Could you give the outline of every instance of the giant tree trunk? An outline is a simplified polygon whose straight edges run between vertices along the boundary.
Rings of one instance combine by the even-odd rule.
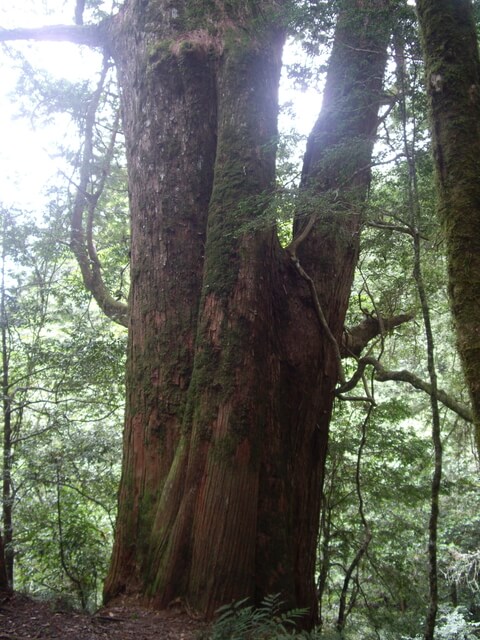
[[[477,446],[480,452],[480,182],[480,65],[475,24],[470,0],[416,0],[422,34],[426,71],[427,88],[430,101],[432,134],[437,180],[438,208],[443,223],[447,246],[450,294],[459,350],[473,406]]]
[[[385,0],[346,2],[340,17],[328,78],[324,110],[310,139],[304,171],[304,192],[309,203],[308,217],[299,212],[295,238],[301,239],[307,219],[312,220],[310,236],[283,251],[272,228],[260,223],[275,187],[275,151],[278,85],[284,34],[276,13],[282,2],[243,3],[240,10],[218,3],[198,9],[198,2],[152,2],[129,0],[110,28],[111,50],[119,69],[128,162],[132,218],[132,259],[126,425],[118,520],[112,563],[105,590],[107,600],[122,592],[136,594],[160,607],[180,597],[188,607],[210,617],[220,604],[250,595],[255,602],[267,594],[281,592],[287,604],[308,607],[314,621],[317,608],[314,576],[319,512],[329,423],[338,373],[337,353],[358,252],[362,200],[365,196],[388,39],[388,29],[378,15],[389,3]],[[318,302],[325,311],[331,334],[329,338],[319,321]],[[336,212],[324,204],[334,191]],[[322,195],[321,212],[314,199]]]

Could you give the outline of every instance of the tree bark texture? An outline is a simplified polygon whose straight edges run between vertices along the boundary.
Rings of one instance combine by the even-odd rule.
[[[7,257],[5,239],[2,247],[0,283],[0,322],[2,374],[1,383],[2,405],[2,510],[1,516],[3,532],[3,539],[0,532],[0,586],[6,581],[6,588],[13,588],[14,551],[13,546],[13,500],[12,473],[13,452],[12,437],[12,415],[10,378],[9,321],[6,305],[7,296],[6,290]],[[3,227],[4,237],[8,222],[8,218],[4,212]]]
[[[221,604],[248,596],[257,602],[268,593],[281,593],[287,605],[307,607],[314,622],[317,611],[315,580],[317,534],[329,423],[338,374],[337,345],[323,333],[310,288],[297,269],[299,260],[310,274],[333,336],[340,343],[358,249],[362,202],[368,187],[368,166],[373,145],[388,39],[388,26],[378,30],[379,14],[391,4],[385,0],[345,2],[339,21],[328,79],[325,108],[309,141],[302,188],[309,211],[299,210],[295,233],[299,238],[307,218],[316,215],[311,234],[290,253],[281,248],[273,227],[260,223],[275,189],[275,144],[277,136],[278,86],[284,37],[282,2],[216,3],[129,0],[108,28],[109,47],[118,67],[127,151],[132,219],[132,247],[126,425],[118,520],[112,561],[104,592],[108,601],[121,593],[134,594],[161,608],[180,598],[187,608],[210,617]]]
[[[10,591],[10,587],[8,579],[7,574],[5,559],[5,555],[3,539],[0,532],[0,592],[6,592]]]
[[[439,213],[443,224],[447,246],[450,294],[459,350],[472,401],[477,445],[480,452],[480,194],[480,184],[478,178],[480,170],[480,65],[475,24],[470,0],[416,0],[421,29],[426,69],[426,81],[430,104],[433,147],[436,169]]]
[[[10,591],[10,586],[8,583],[7,573],[7,569],[5,565],[5,552],[4,548],[2,535],[0,533],[0,591]]]

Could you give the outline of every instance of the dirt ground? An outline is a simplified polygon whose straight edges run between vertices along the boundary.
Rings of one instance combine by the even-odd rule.
[[[205,624],[190,618],[180,610],[172,609],[165,612],[156,612],[136,607],[121,605],[103,609],[93,615],[58,610],[50,603],[36,601],[20,594],[15,594],[10,596],[0,595],[0,640],[52,639],[57,640],[199,640],[205,633]]]

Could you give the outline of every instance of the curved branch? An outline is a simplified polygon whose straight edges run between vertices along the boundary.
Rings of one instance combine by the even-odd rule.
[[[291,242],[285,249],[285,250],[292,258],[296,258],[296,253],[297,249],[301,244],[309,235],[317,219],[317,214],[313,213],[302,230]]]
[[[16,40],[55,41],[61,41],[93,47],[104,47],[106,44],[106,21],[96,25],[55,25],[36,28],[26,28],[4,29],[0,28],[0,42]]]
[[[71,218],[71,241],[70,245],[80,267],[85,286],[91,292],[99,306],[106,315],[122,326],[127,326],[127,318],[128,306],[114,298],[110,293],[104,283],[101,270],[101,266],[93,240],[93,222],[98,202],[103,192],[109,167],[113,156],[115,140],[118,127],[118,115],[116,122],[105,157],[101,178],[94,193],[89,193],[90,172],[91,162],[93,155],[93,132],[96,114],[104,83],[109,66],[105,59],[99,83],[90,103],[86,116],[85,127],[84,149],[80,174],[80,178]],[[86,210],[88,213],[85,236],[83,225],[83,217]]]
[[[374,316],[366,316],[363,321],[353,327],[347,327],[344,332],[340,349],[342,358],[351,357],[359,357],[362,351],[372,339],[379,335],[390,331],[404,323],[408,322],[414,318],[414,313],[406,313],[393,316],[387,318]]]
[[[375,379],[380,382],[391,381],[396,381],[405,382],[417,389],[423,391],[431,396],[434,392],[431,384],[423,380],[407,370],[402,370],[394,371],[385,369],[378,360],[372,357],[364,357],[359,360],[358,368],[350,380],[340,387],[337,391],[337,396],[352,390],[361,379],[366,367],[369,365],[373,366],[376,372]],[[473,419],[471,411],[468,407],[454,399],[449,394],[438,388],[437,393],[438,400],[446,407],[458,415],[467,422],[472,423]]]

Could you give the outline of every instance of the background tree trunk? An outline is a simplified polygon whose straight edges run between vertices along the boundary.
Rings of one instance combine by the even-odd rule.
[[[13,452],[11,388],[10,370],[9,327],[9,320],[7,308],[7,297],[6,286],[7,264],[6,231],[9,220],[6,212],[3,212],[3,237],[0,279],[0,325],[2,376],[1,383],[2,405],[2,518],[3,540],[0,536],[0,586],[3,582],[2,574],[5,573],[7,587],[13,588],[14,551],[13,546],[13,498],[12,475]]]
[[[261,222],[274,190],[277,95],[284,35],[274,1],[235,9],[227,5],[195,12],[189,3],[148,3],[130,0],[111,27],[111,40],[122,89],[132,215],[132,275],[126,426],[117,529],[112,563],[105,590],[107,600],[122,592],[139,594],[160,607],[178,598],[203,615],[211,616],[220,604],[249,595],[256,602],[267,594],[280,592],[288,605],[309,607],[311,622],[316,619],[315,558],[328,428],[338,374],[338,351],[358,250],[362,203],[366,192],[386,55],[388,27],[371,27],[390,3],[376,0],[366,10],[360,0],[344,2],[328,76],[325,107],[310,139],[304,170],[303,189],[309,212],[299,211],[295,238],[301,238],[305,222],[314,214],[316,223],[309,236],[292,251],[281,250],[274,228]],[[311,284],[316,289],[334,340],[322,330]],[[311,283],[300,275],[298,259],[311,275]]]
[[[416,0],[421,29],[426,69],[427,88],[430,101],[432,136],[437,181],[438,209],[444,228],[447,245],[450,294],[459,350],[473,406],[477,446],[480,452],[480,194],[479,172],[480,168],[480,65],[475,24],[470,0]]]
[[[5,555],[3,539],[0,533],[0,591],[9,591],[10,589],[7,573],[5,561]]]

